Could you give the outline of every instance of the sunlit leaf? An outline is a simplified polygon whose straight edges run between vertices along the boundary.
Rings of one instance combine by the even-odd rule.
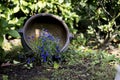
[[[28,4],[26,1],[22,0],[20,0],[21,4],[25,6],[29,5]]]
[[[21,26],[24,21],[26,17],[21,17],[18,21],[16,25],[20,26],[20,24]]]
[[[59,0],[59,3],[63,3],[65,1],[63,0]]]
[[[35,6],[34,4],[30,6],[30,9],[34,10]]]
[[[13,9],[14,13],[18,12],[20,9],[20,7],[18,5]]]
[[[29,13],[29,11],[26,7],[22,6],[21,9],[25,14],[28,13]]]
[[[118,0],[117,4],[120,4],[120,0]]]
[[[13,18],[13,19],[9,21],[9,24],[15,24],[19,21],[18,20],[17,18]]]
[[[44,8],[46,4],[45,2],[40,1],[39,0],[37,4],[40,8]]]
[[[9,34],[13,37],[17,38],[21,38],[20,37],[19,33],[15,30],[9,30],[8,33]]]
[[[19,0],[11,0],[13,3],[18,5],[19,4]]]
[[[15,64],[18,64],[21,63],[15,60],[13,60],[14,65]]]
[[[54,62],[54,69],[58,69],[60,65],[56,62]]]

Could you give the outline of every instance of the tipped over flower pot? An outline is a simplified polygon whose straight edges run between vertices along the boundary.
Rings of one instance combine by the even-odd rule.
[[[60,52],[66,51],[68,47],[70,40],[70,39],[72,36],[70,33],[68,28],[64,21],[55,16],[51,14],[41,13],[43,14],[38,14],[34,15],[27,20],[23,28],[24,29],[19,30],[19,32],[21,36],[21,40],[22,44],[26,51],[27,50],[33,50],[33,47],[30,45],[31,43],[29,39],[30,35],[32,37],[33,35],[33,40],[34,40],[38,39],[41,35],[41,32],[44,28],[44,30],[48,30],[46,31],[48,32],[53,36],[58,39],[59,39],[59,42]]]

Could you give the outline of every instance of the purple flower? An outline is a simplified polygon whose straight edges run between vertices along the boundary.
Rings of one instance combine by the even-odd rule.
[[[30,64],[31,61],[29,57],[26,61],[28,65],[29,64]]]
[[[44,52],[44,44],[42,47],[38,46],[38,49],[42,52]]]
[[[44,53],[44,46],[41,47],[41,52]]]
[[[60,53],[60,50],[58,44],[56,47],[56,52],[59,53]]]
[[[43,35],[44,37],[48,37],[49,35],[49,33],[48,32],[44,32]]]
[[[47,62],[47,58],[49,54],[47,50],[46,53],[42,53],[41,56],[43,58],[43,62]]]
[[[54,36],[50,35],[49,34],[48,39],[54,41],[54,39],[55,41]]]
[[[60,56],[56,55],[58,56],[55,56],[56,59],[60,59]]]
[[[46,29],[43,30],[46,32],[48,32],[48,30]]]
[[[27,37],[29,41],[31,38],[31,37]]]
[[[35,59],[33,56],[31,59],[32,62],[36,60]]]
[[[33,40],[34,38],[34,36],[30,36],[32,37]]]
[[[18,55],[19,60],[20,59],[24,57],[22,55]]]
[[[38,46],[38,49],[41,50],[41,48],[42,47]]]
[[[35,37],[34,36],[30,36],[26,38],[29,40],[34,40]]]
[[[46,42],[46,38],[44,36],[42,39],[42,43]]]
[[[46,52],[46,56],[50,55],[49,54],[47,50]]]
[[[44,62],[48,61],[45,59],[47,58],[46,54],[41,54],[42,59],[43,57],[43,62]]]
[[[26,62],[28,63],[26,64],[29,64],[34,61],[35,61],[35,58],[34,57],[30,58],[31,57],[27,58]]]

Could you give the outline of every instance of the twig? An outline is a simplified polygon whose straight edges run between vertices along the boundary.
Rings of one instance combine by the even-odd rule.
[[[106,14],[110,16],[112,19],[112,15],[105,9],[104,2],[103,2],[100,0],[99,0],[100,4],[101,5],[103,10],[104,10]]]

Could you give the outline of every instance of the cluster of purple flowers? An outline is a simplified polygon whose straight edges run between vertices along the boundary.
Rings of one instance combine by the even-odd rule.
[[[35,61],[35,58],[33,57],[30,58],[29,56],[26,61],[27,63],[28,64],[29,64]]]
[[[59,39],[56,38],[46,30],[44,28],[40,33],[40,35],[37,40],[33,39],[36,38],[34,36],[28,37],[28,41],[29,39],[32,46],[33,46],[36,51],[37,56],[40,56],[36,58],[40,58],[36,60],[42,60],[39,62],[45,62],[50,61],[54,58],[52,57],[55,56],[55,58],[60,60],[60,50],[59,43]],[[27,61],[28,65],[31,61],[32,62],[36,59],[33,57],[32,58],[28,58]]]

